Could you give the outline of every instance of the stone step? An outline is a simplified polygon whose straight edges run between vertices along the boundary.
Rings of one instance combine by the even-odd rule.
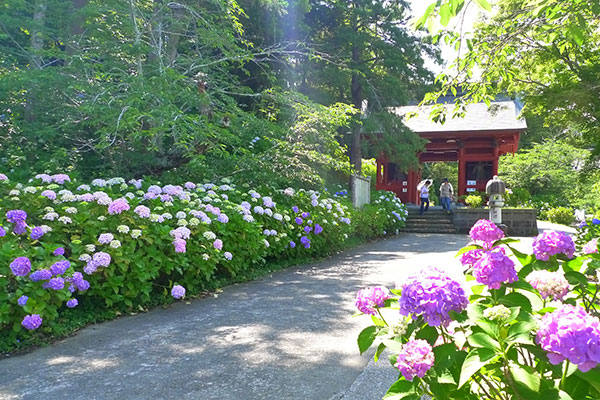
[[[454,234],[458,232],[454,226],[450,227],[429,226],[409,227],[408,226],[402,229],[403,232],[414,233],[439,233]]]
[[[406,228],[421,228],[421,227],[426,228],[437,229],[435,228],[444,229],[456,229],[456,227],[452,224],[406,224]]]

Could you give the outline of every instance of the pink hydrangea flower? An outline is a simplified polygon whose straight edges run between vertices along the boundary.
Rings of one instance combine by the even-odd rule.
[[[533,250],[535,257],[539,260],[548,261],[550,256],[563,253],[569,258],[573,257],[575,250],[575,245],[572,238],[566,233],[558,231],[547,231],[537,236],[533,242]]]
[[[584,245],[582,250],[584,254],[589,254],[598,253],[598,238],[594,238]]]
[[[130,210],[130,206],[125,198],[120,198],[110,203],[108,209],[108,213],[112,215],[116,214],[120,214],[124,211]]]
[[[492,246],[494,242],[504,237],[504,232],[497,227],[494,223],[490,221],[485,219],[481,219],[474,224],[469,233],[470,236],[473,242],[482,246],[484,249],[489,250]]]
[[[532,285],[535,289],[539,291],[542,298],[552,297],[555,300],[562,300],[565,295],[569,292],[569,283],[561,272],[553,272],[545,270],[532,271],[526,278],[526,281]]]
[[[506,256],[504,249],[499,247],[490,251],[484,252],[478,260],[473,265],[473,274],[478,282],[487,285],[492,289],[499,289],[502,283],[509,283],[519,280],[514,265],[514,263],[510,258]]]
[[[355,304],[358,310],[366,314],[375,315],[376,311],[375,307],[383,307],[386,300],[391,297],[390,293],[388,289],[382,286],[376,286],[359,290],[357,293],[356,302]]]
[[[427,341],[420,339],[411,340],[404,344],[400,353],[398,354],[395,365],[400,371],[406,380],[411,381],[416,377],[423,378],[428,370],[434,365],[435,358],[432,347]]]

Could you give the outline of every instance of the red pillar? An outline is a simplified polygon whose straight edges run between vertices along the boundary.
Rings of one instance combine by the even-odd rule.
[[[498,175],[498,171],[499,153],[499,147],[497,146],[495,146],[493,150],[493,157],[494,157],[492,165],[492,175]]]
[[[464,157],[464,151],[461,147],[458,152],[458,186],[457,190],[458,196],[466,195],[466,162],[463,157]]]

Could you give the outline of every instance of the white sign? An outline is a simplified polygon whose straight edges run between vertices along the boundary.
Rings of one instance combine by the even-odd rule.
[[[476,190],[476,188],[467,188],[466,191],[469,192],[475,192]]]
[[[408,192],[407,191],[407,188],[403,188],[402,191],[404,193]]]
[[[475,186],[477,184],[476,180],[467,180],[467,186]]]
[[[403,186],[407,186],[408,181],[407,183],[407,181],[404,181],[402,182]]]

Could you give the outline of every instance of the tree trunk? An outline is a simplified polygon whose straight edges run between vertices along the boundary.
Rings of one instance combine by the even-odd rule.
[[[33,25],[31,31],[31,44],[30,67],[34,69],[42,69],[44,64],[43,58],[41,54],[43,47],[43,39],[42,32],[45,21],[47,7],[46,0],[37,0],[34,5],[33,18]],[[33,85],[27,89],[28,92],[26,97],[25,112],[25,120],[29,122],[34,121],[34,112],[36,100],[35,92],[37,88]]]
[[[168,38],[167,49],[168,63],[169,67],[173,67],[175,61],[177,56],[177,51],[181,35],[184,31],[185,27],[185,24],[183,20],[184,8],[175,2],[174,4],[169,6],[173,13],[172,19],[172,23],[170,27],[170,33]]]
[[[83,25],[86,19],[80,16],[79,17],[73,18],[70,23],[70,37],[66,44],[66,51],[68,55],[74,55],[78,50],[79,46],[74,44],[77,42],[78,36],[82,35],[84,31]],[[85,7],[89,2],[89,0],[72,0],[73,12],[76,13]]]
[[[360,175],[362,164],[361,137],[361,125],[355,122],[352,127],[352,140],[350,150],[350,162],[353,166],[356,173]],[[354,72],[352,75],[351,90],[352,103],[357,109],[361,109],[363,98],[362,84],[360,81],[360,77],[358,73]],[[359,50],[357,46],[353,46],[352,51],[352,60],[354,65],[358,65],[359,59]]]

